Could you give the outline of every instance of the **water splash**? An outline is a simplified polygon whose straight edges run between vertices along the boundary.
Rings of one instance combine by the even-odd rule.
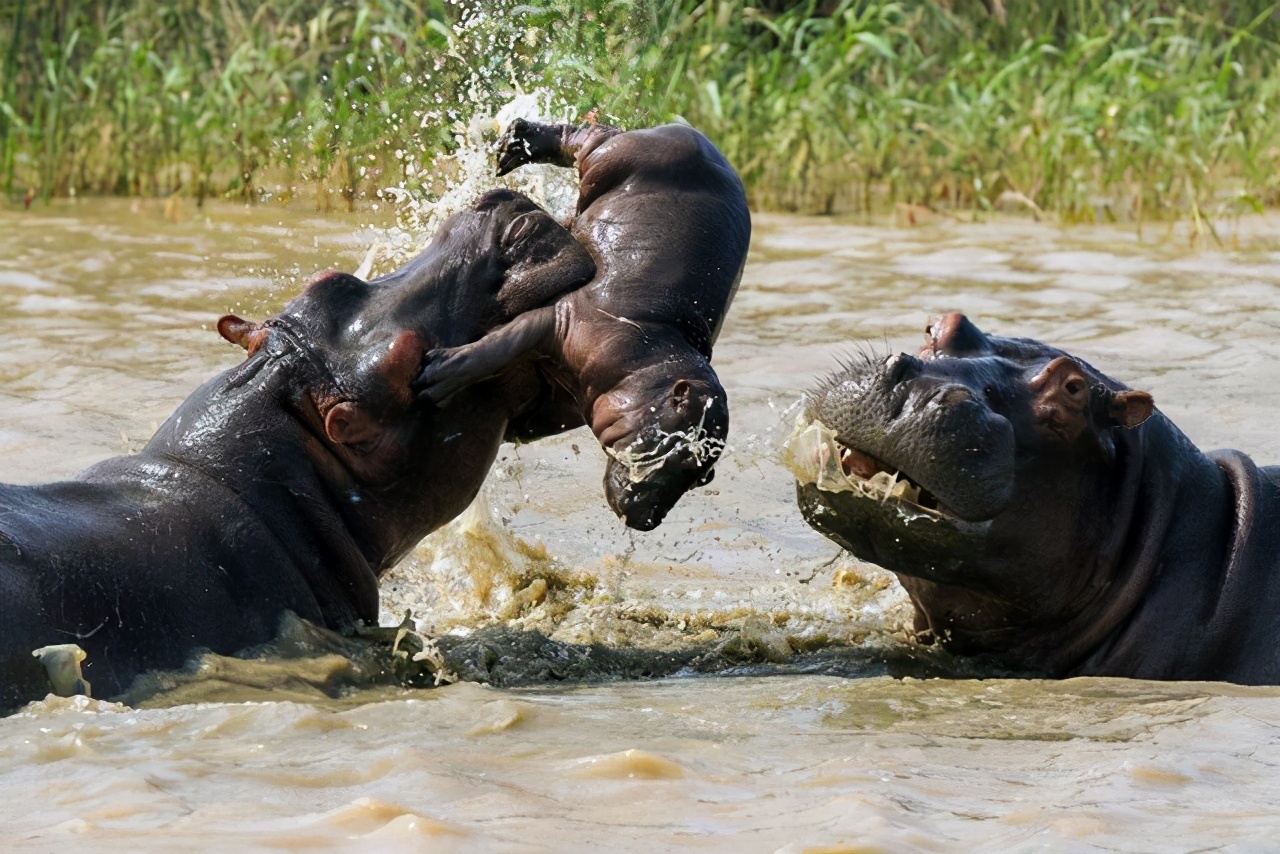
[[[418,626],[425,631],[437,631],[510,619],[545,602],[551,590],[589,590],[595,586],[595,577],[572,573],[550,555],[544,546],[521,539],[505,526],[490,497],[490,486],[486,486],[463,514],[424,540],[410,558],[391,571],[381,583],[381,624],[395,624],[406,610],[423,615]]]
[[[590,452],[579,457],[578,441],[593,446],[589,435],[540,443],[527,466],[518,453],[513,467],[496,467],[478,500],[461,517],[426,539],[411,557],[382,579],[383,624],[395,626],[406,609],[413,609],[421,632],[467,634],[496,622],[541,631],[558,642],[680,650],[736,636],[754,619],[775,628],[785,624],[797,650],[819,636],[857,643],[876,627],[899,624],[900,601],[884,594],[885,580],[871,571],[833,586],[796,587],[781,578],[809,574],[813,560],[831,568],[824,555],[789,563],[749,532],[721,537],[733,530],[706,511],[682,533],[674,522],[645,540],[645,559],[631,562],[597,489],[585,493],[581,484],[597,477]],[[495,145],[503,129],[516,117],[542,122],[577,121],[576,92],[545,81],[574,79],[572,73],[547,72],[573,58],[549,55],[550,38],[524,24],[525,7],[505,1],[473,8],[460,19],[448,63],[464,63],[466,79],[457,103],[431,105],[420,115],[424,126],[446,127],[453,142],[446,153],[416,161],[382,196],[393,201],[398,222],[379,233],[362,269],[384,272],[404,263],[425,246],[442,222],[496,186],[524,192],[563,222],[572,214],[577,199],[577,175],[571,169],[531,163],[501,178],[495,177]],[[675,453],[688,453],[703,464],[728,450],[701,422],[683,431],[656,434],[612,453],[636,481],[646,479]],[[786,426],[769,426],[763,434],[738,429],[748,451],[733,462],[748,481],[767,476]],[[780,575],[775,582],[748,586],[733,576],[745,553],[757,554]],[[539,530],[558,553],[517,536],[507,524],[518,516],[521,531]],[[548,477],[528,491],[519,479],[545,463]]]
[[[424,248],[441,224],[487,191],[501,186],[524,193],[562,222],[572,215],[577,196],[577,177],[572,170],[545,164],[531,164],[500,178],[495,176],[494,147],[503,129],[517,117],[543,122],[568,120],[564,109],[557,118],[553,111],[554,94],[542,88],[533,92],[516,94],[493,110],[480,104],[470,116],[454,124],[455,151],[439,155],[418,175],[410,176],[396,186],[384,188],[381,194],[392,199],[397,209],[397,224],[383,232],[373,244],[380,266],[392,267],[405,263]]]
[[[452,150],[427,158],[420,166],[413,156],[401,153],[407,170],[396,184],[382,188],[380,194],[394,204],[398,221],[375,241],[376,268],[388,270],[409,260],[425,246],[442,222],[489,189],[504,187],[526,193],[559,220],[571,216],[577,193],[576,178],[571,169],[539,164],[528,165],[502,178],[495,177],[494,145],[503,129],[517,117],[539,122],[576,121],[578,108],[568,100],[576,92],[556,92],[544,82],[559,77],[553,70],[567,60],[556,50],[554,34],[529,23],[530,7],[508,0],[481,2],[454,0],[459,10],[448,55],[436,61],[440,73],[462,73],[459,103],[429,103],[421,113],[421,128],[446,126],[453,141]]]

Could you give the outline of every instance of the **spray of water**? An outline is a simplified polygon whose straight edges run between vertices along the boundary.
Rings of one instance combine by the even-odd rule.
[[[711,536],[719,523],[709,518],[683,530],[674,521],[647,539],[649,557],[636,563],[615,553],[616,528],[591,528],[615,523],[605,508],[596,516],[581,507],[589,499],[578,490],[547,500],[530,496],[520,477],[538,478],[517,456],[511,464],[497,466],[476,502],[463,515],[428,538],[382,582],[383,624],[396,625],[410,608],[420,631],[464,633],[489,623],[509,620],[566,642],[618,646],[706,643],[762,620],[772,638],[784,623],[798,636],[856,638],[902,621],[903,598],[881,594],[889,582],[872,570],[836,569],[842,580],[834,586],[771,584],[727,594],[711,572],[730,574],[743,553],[756,548],[772,564],[769,544],[752,545],[756,539]],[[500,179],[495,177],[494,146],[502,130],[516,117],[539,121],[577,121],[576,92],[547,87],[545,80],[573,79],[572,71],[558,72],[575,57],[554,56],[548,35],[527,24],[522,4],[498,0],[468,5],[455,28],[450,55],[442,60],[441,74],[460,66],[466,75],[459,103],[426,103],[418,116],[424,127],[447,128],[454,142],[450,151],[436,156],[405,155],[403,176],[383,188],[382,197],[395,205],[397,225],[379,233],[361,268],[367,274],[392,270],[419,252],[442,222],[486,191],[501,186],[524,192],[563,222],[571,213],[577,197],[577,176],[571,169],[529,164]],[[648,438],[613,453],[641,481],[676,452],[692,453],[700,462],[716,458],[727,448],[700,423],[687,430]],[[583,550],[582,538],[593,544],[582,573],[556,559],[543,545],[520,538],[507,523],[520,506],[551,517],[545,531],[575,540],[569,548]],[[765,433],[739,436],[748,453],[737,453],[732,463],[747,478],[762,477],[762,460],[776,458],[778,441],[790,425],[791,405]],[[787,576],[823,572],[834,564],[825,554],[813,558],[819,566],[785,566]],[[689,582],[666,589],[663,579],[688,572]]]
[[[539,164],[529,165],[500,179],[494,176],[494,146],[502,130],[516,117],[545,122],[566,120],[565,111],[556,116],[553,110],[554,96],[548,89],[514,95],[494,109],[482,102],[465,122],[458,122],[455,128],[456,150],[439,156],[420,173],[382,190],[383,196],[392,199],[397,209],[397,223],[379,236],[371,248],[376,260],[370,264],[390,268],[406,262],[421,250],[444,221],[470,204],[485,191],[498,187],[504,187],[525,193],[558,219],[566,219],[571,213],[577,197],[576,175],[564,168]]]
[[[389,270],[409,260],[428,242],[441,223],[489,189],[504,187],[526,193],[559,220],[570,216],[577,195],[576,178],[570,170],[546,165],[528,165],[503,178],[495,177],[494,145],[503,129],[516,117],[545,122],[576,120],[577,109],[570,99],[576,92],[557,92],[543,83],[566,58],[558,53],[551,34],[529,23],[530,7],[508,0],[454,0],[459,10],[448,55],[437,61],[439,73],[462,73],[459,103],[425,103],[419,117],[423,130],[442,125],[453,139],[452,149],[420,160],[404,153],[405,170],[396,183],[381,188],[380,195],[396,206],[397,224],[381,233],[371,248],[370,270]]]
[[[527,24],[525,7],[510,0],[455,2],[459,10],[448,55],[437,62],[439,73],[462,72],[461,102],[425,104],[421,113],[422,128],[438,123],[448,128],[454,142],[452,149],[421,161],[405,156],[405,174],[379,194],[396,206],[396,225],[378,231],[357,274],[365,277],[397,268],[422,250],[443,222],[490,189],[504,187],[523,192],[562,222],[571,216],[577,199],[577,176],[571,169],[531,163],[502,178],[495,177],[494,147],[503,129],[518,117],[541,122],[575,121],[577,112],[565,95],[540,84],[550,66],[565,59],[553,54],[551,35]],[[383,622],[396,622],[407,607],[419,616],[419,626],[435,630],[509,618],[538,605],[547,596],[548,582],[556,589],[594,584],[594,579],[574,577],[550,557],[543,546],[522,540],[505,527],[494,507],[494,490],[503,490],[492,478],[467,512],[428,538],[383,584]]]

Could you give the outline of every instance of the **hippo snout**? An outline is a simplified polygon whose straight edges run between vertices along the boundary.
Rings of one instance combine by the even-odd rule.
[[[614,459],[610,459],[605,474],[605,494],[610,506],[627,527],[642,531],[649,531],[657,528],[686,489],[682,479],[676,477],[674,472],[654,471],[641,480],[633,480],[630,467]]]
[[[924,360],[908,354],[898,354],[879,361],[867,360],[847,367],[810,396],[807,416],[832,430],[844,475],[852,479],[871,479],[882,473],[896,483],[901,481],[921,505],[967,522],[987,521],[1002,511],[1011,498],[1014,484],[1014,432],[1009,420],[992,410],[983,397],[983,377],[972,378],[952,370],[951,360]]]
[[[638,530],[647,531],[658,527],[675,504],[690,490],[711,482],[714,476],[713,459],[699,463],[676,452],[655,468],[639,472],[625,460],[611,458],[606,468],[605,491],[609,505],[628,527]]]

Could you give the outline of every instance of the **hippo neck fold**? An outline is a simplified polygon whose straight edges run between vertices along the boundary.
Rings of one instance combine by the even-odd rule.
[[[1273,569],[1280,544],[1280,486],[1269,470],[1261,470],[1245,455],[1236,451],[1219,451],[1206,455],[1192,448],[1195,454],[1172,514],[1173,524],[1163,527],[1159,563],[1137,606],[1074,671],[1082,675],[1122,674],[1150,679],[1216,679],[1255,684],[1272,684],[1280,674],[1280,665],[1274,653],[1267,653],[1264,667],[1257,667],[1257,649],[1275,649],[1274,615],[1262,609],[1280,595],[1280,577]],[[1183,616],[1175,629],[1171,614]]]
[[[1167,419],[1158,414],[1137,430],[1117,431],[1105,525],[1075,531],[1083,545],[1062,562],[1034,569],[1050,580],[1071,580],[1071,588],[1062,587],[1021,605],[970,592],[963,599],[983,612],[1008,614],[1008,618],[967,637],[958,634],[955,640],[970,651],[1019,651],[1009,665],[1051,675],[1132,673],[1137,665],[1153,666],[1158,657],[1151,642],[1169,612],[1152,606],[1153,598],[1187,589],[1189,582],[1212,589],[1219,569],[1198,563],[1194,556],[1229,537],[1231,492],[1222,469],[1198,449]],[[1168,661],[1184,661],[1179,639],[1165,638],[1161,647]],[[1171,678],[1162,671],[1149,674],[1154,678]]]
[[[702,370],[709,369],[708,357],[690,345],[687,337],[672,325],[644,321],[638,322],[628,317],[617,317],[592,307],[595,316],[590,318],[593,325],[605,328],[606,333],[584,336],[584,345],[574,340],[566,350],[564,360],[571,370],[560,372],[564,385],[574,389],[588,413],[593,401],[633,377],[662,365],[689,366]],[[668,369],[663,376],[672,374]]]
[[[1168,611],[1161,617],[1152,602],[1193,586],[1211,592],[1223,567],[1206,565],[1198,555],[1218,553],[1231,532],[1231,487],[1222,469],[1163,416],[1156,416],[1140,428],[1120,434],[1117,454],[1125,459],[1119,498],[1115,504],[1113,537],[1100,552],[1100,576],[1093,580],[1093,600],[1062,628],[1062,645],[1048,654],[1048,671],[1100,675],[1123,672],[1134,676],[1136,668],[1145,668],[1156,679],[1156,670],[1187,662],[1181,651],[1184,644],[1159,629],[1161,623],[1168,625]],[[1140,653],[1124,643],[1137,630],[1145,639]]]

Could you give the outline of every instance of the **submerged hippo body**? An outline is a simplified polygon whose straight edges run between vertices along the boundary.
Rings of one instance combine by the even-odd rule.
[[[791,441],[800,507],[810,524],[857,556],[895,571],[916,608],[916,633],[961,655],[988,655],[1003,666],[1053,676],[1096,675],[1280,685],[1280,467],[1260,468],[1236,450],[1205,454],[1153,407],[1149,394],[1129,390],[1081,361],[1038,341],[988,336],[958,314],[935,321],[920,353],[852,365],[832,377],[808,399],[809,428]]]
[[[728,432],[727,396],[710,364],[713,346],[737,286],[748,251],[750,218],[742,183],[728,162],[702,134],[687,126],[673,125],[627,132],[601,125],[548,125],[516,120],[501,143],[499,175],[531,161],[576,166],[581,183],[572,233],[590,249],[599,269],[589,286],[565,295],[555,306],[529,313],[468,346],[431,355],[420,384],[433,400],[444,400],[472,382],[496,374],[529,352],[546,357],[538,366],[549,385],[538,408],[512,425],[512,439],[529,440],[588,423],[609,456],[604,486],[609,503],[627,525],[643,530],[654,529],[685,491],[710,480]]]
[[[49,686],[32,650],[49,645],[76,643],[89,654],[84,672],[97,697],[119,694],[143,670],[179,667],[198,649],[228,654],[271,639],[285,610],[334,629],[377,619],[377,578],[426,534],[463,511],[479,489],[513,416],[534,400],[541,385],[531,371],[515,372],[463,394],[447,412],[435,411],[409,389],[427,349],[461,343],[592,278],[595,266],[577,241],[525,197],[503,191],[487,195],[444,225],[424,253],[402,270],[372,282],[333,272],[317,279],[279,315],[259,325],[227,316],[218,330],[250,352],[245,362],[205,383],[183,403],[139,454],[100,462],[72,481],[38,486],[0,486],[0,709],[44,695]]]

